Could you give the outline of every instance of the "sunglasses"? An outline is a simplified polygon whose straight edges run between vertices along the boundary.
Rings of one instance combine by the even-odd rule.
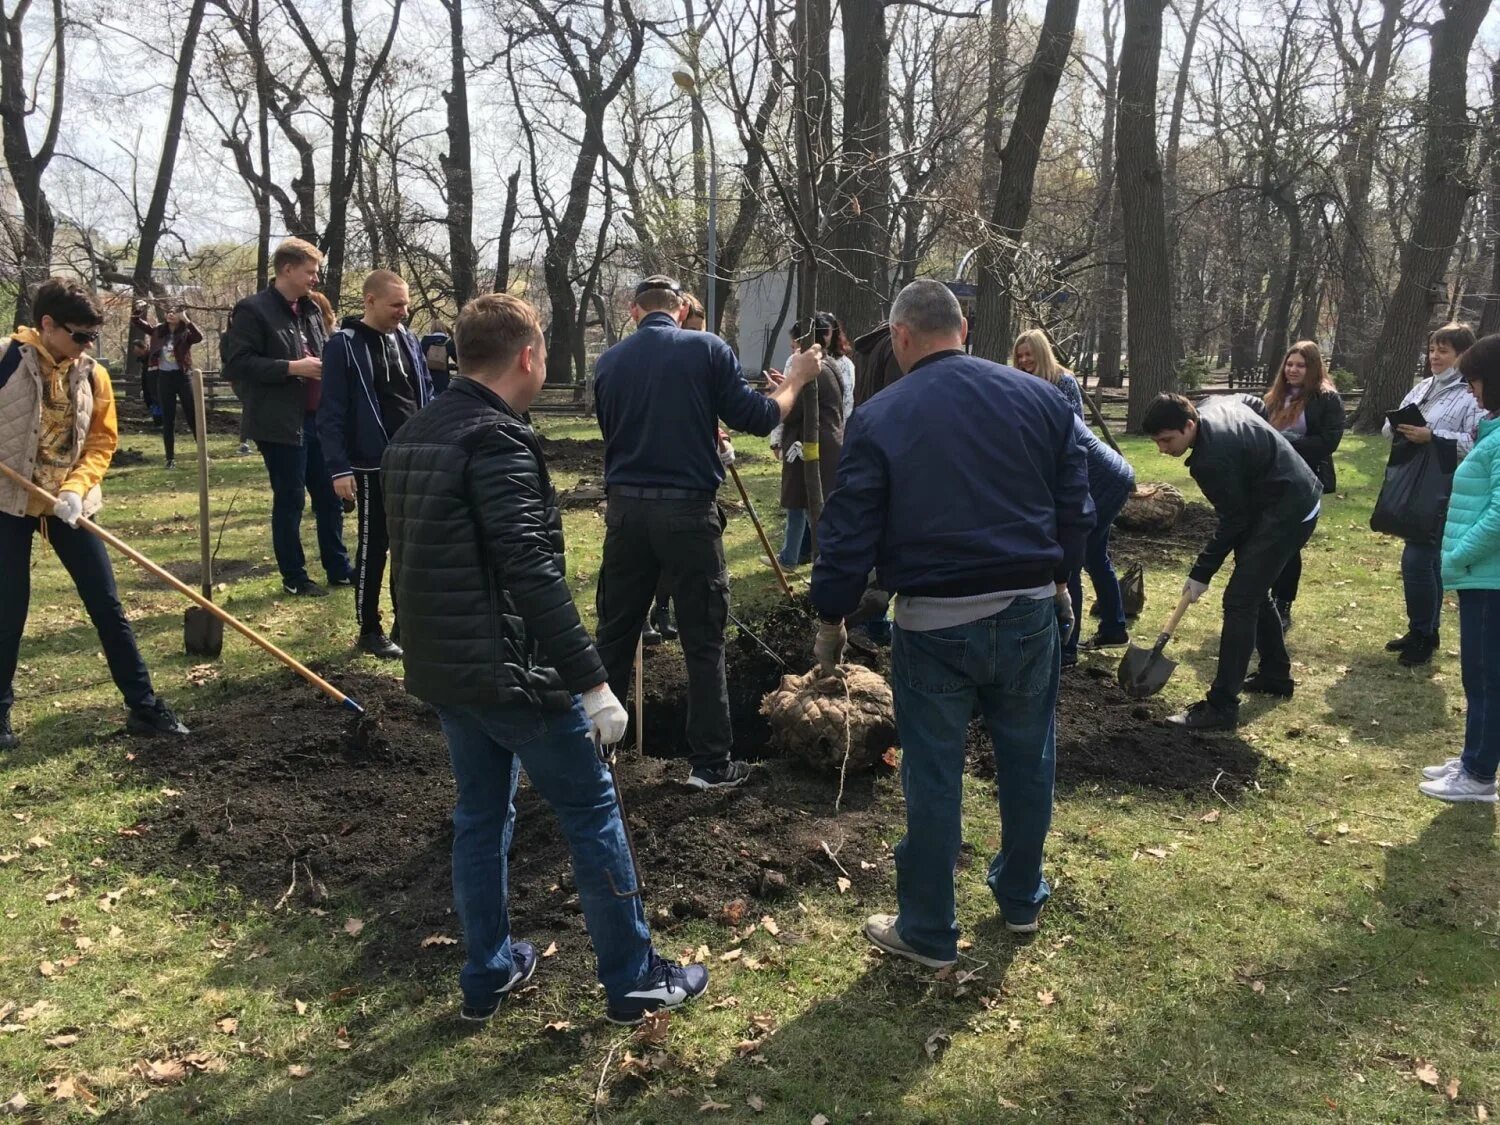
[[[83,345],[88,345],[97,343],[102,333],[101,330],[96,329],[91,331],[79,331],[65,328],[74,342]]]

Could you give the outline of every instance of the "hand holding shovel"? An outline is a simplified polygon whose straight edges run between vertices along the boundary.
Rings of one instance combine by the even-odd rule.
[[[1128,648],[1117,673],[1117,681],[1126,694],[1141,700],[1157,693],[1166,685],[1177,664],[1164,656],[1164,650],[1195,597],[1191,587],[1185,587],[1178,604],[1151,648],[1145,649],[1132,644]]]

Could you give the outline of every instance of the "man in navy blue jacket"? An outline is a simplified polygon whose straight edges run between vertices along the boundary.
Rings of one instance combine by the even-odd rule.
[[[967,726],[977,707],[986,721],[994,747],[1003,838],[987,879],[1009,930],[1032,933],[1050,888],[1042,875],[1043,846],[1051,818],[1060,622],[1072,623],[1065,581],[1081,561],[1093,515],[1085,458],[1067,402],[1046,382],[962,352],[966,324],[953,293],[937,281],[919,280],[901,290],[890,314],[892,347],[905,376],[861,405],[847,428],[837,481],[820,520],[811,596],[823,622],[814,651],[825,672],[833,673],[843,653],[845,617],[857,607],[873,567],[881,588],[895,592],[892,673],[907,811],[907,834],[896,849],[898,915],[872,915],[864,932],[877,947],[933,968],[955,963],[958,936],[953,875],[961,838],[961,802]]]
[[[363,283],[364,316],[347,318],[325,344],[322,355],[322,395],[317,414],[318,432],[335,491],[341,500],[356,502],[359,539],[354,564],[358,647],[382,659],[400,659],[402,648],[383,631],[380,603],[389,545],[380,466],[387,444],[399,428],[434,397],[433,381],[416,337],[403,324],[409,308],[408,286],[394,271],[374,270]]]
[[[733,429],[765,437],[784,418],[802,387],[817,375],[822,349],[808,348],[789,366],[785,379],[766,396],[749,388],[734,352],[717,335],[680,328],[687,309],[678,282],[655,275],[638,284],[630,310],[638,330],[602,354],[596,365],[595,396],[598,419],[605,443],[606,534],[597,592],[597,648],[616,696],[627,699],[633,655],[661,579],[665,576],[673,594],[688,677],[687,735],[692,767],[686,783],[700,790],[740,785],[749,775],[747,764],[729,760],[733,739],[724,658],[724,633],[730,601],[722,542],[723,518],[714,496],[724,477],[718,441],[718,419]]]

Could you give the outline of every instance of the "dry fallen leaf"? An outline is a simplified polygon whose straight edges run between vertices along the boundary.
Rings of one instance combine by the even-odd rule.
[[[700,1112],[720,1112],[728,1110],[731,1107],[726,1103],[717,1102],[710,1099],[701,1104],[698,1108]]]
[[[647,1046],[659,1047],[664,1045],[669,1036],[672,1013],[665,1008],[654,1013],[647,1014],[637,1027],[634,1036],[637,1042]]]
[[[314,1072],[311,1066],[299,1064],[290,1064],[287,1069],[288,1076],[295,1079],[301,1079],[309,1077]]]
[[[830,1125],[829,1119],[823,1113],[818,1113],[810,1120],[810,1125]]]
[[[180,1083],[188,1077],[188,1067],[181,1059],[168,1058],[159,1060],[137,1062],[136,1070],[150,1083],[157,1085],[170,1085]]]
[[[558,947],[556,942],[551,942],[544,951],[542,955],[544,959],[554,957],[558,951]]]
[[[457,939],[445,934],[436,933],[423,938],[419,947],[424,949],[436,946],[451,946],[457,944]]]
[[[770,915],[766,915],[761,918],[761,925],[765,931],[773,936],[779,935],[780,931],[779,926],[774,917]]]
[[[1481,1103],[1476,1106],[1476,1120],[1481,1123],[1489,1121],[1489,1112],[1485,1104]]]
[[[746,1099],[747,1106],[757,1113],[763,1112],[765,1107],[764,1100],[755,1094],[749,1094]]]
[[[62,1034],[44,1040],[45,1045],[50,1048],[59,1049],[70,1047],[76,1044],[79,1039],[79,1035],[74,1033]]]
[[[924,1044],[924,1049],[929,1059],[936,1059],[951,1043],[951,1035],[943,1029],[936,1029],[929,1034]]]
[[[305,1015],[308,1009],[308,1003],[300,999],[294,999],[293,1003],[298,1016]]]
[[[1203,815],[1199,818],[1200,822],[1209,824],[1216,823],[1221,819],[1221,814],[1219,809],[1213,809]]]
[[[41,850],[52,846],[51,842],[44,837],[36,835],[24,841],[27,849],[32,851]]]
[[[57,975],[59,971],[56,965],[50,960],[44,960],[39,963],[38,968],[39,973],[45,978],[51,979]]]
[[[722,963],[737,960],[743,955],[743,949],[738,947],[726,952],[720,955],[719,959]]]
[[[1257,994],[1265,994],[1265,985],[1263,981],[1259,980],[1254,980],[1251,985],[1252,991]]]
[[[0,1116],[6,1115],[19,1116],[25,1113],[31,1103],[27,1097],[21,1092],[17,1092],[8,1100],[0,1105]]]
[[[852,884],[851,880],[843,876],[839,876],[836,880],[838,891],[841,895],[851,888]]]
[[[347,934],[352,937],[358,936],[362,931],[365,925],[362,919],[355,917],[351,917],[346,920],[343,927],[343,931]]]
[[[1142,850],[1147,854],[1156,858],[1163,859],[1167,857],[1169,853],[1167,849],[1159,847],[1149,847]]]
[[[60,1076],[46,1086],[56,1101],[78,1100],[90,1105],[97,1103],[97,1097],[87,1087],[83,1077]]]
[[[557,1020],[546,1024],[543,1028],[543,1034],[555,1034],[559,1035],[571,1030],[572,1026],[571,1022],[566,1020]]]
[[[1052,990],[1040,990],[1037,994],[1037,999],[1041,1006],[1045,1008],[1053,1006],[1056,1002],[1056,993]]]
[[[54,904],[60,901],[73,898],[76,894],[76,887],[70,884],[59,890],[48,893],[44,897],[44,901],[48,904]]]
[[[1459,1079],[1455,1076],[1450,1078],[1445,1088],[1445,1093],[1450,1101],[1456,1101],[1459,1093],[1460,1085]]]
[[[237,1033],[239,1024],[238,1018],[233,1016],[226,1016],[219,1018],[216,1022],[216,1028],[222,1033],[228,1035],[233,1035]]]
[[[4,853],[0,855],[0,866],[8,865],[22,857],[17,853]]]
[[[1440,1077],[1437,1068],[1426,1060],[1418,1059],[1414,1072],[1414,1076],[1419,1082],[1435,1088],[1439,1085]]]
[[[747,902],[742,898],[737,898],[727,903],[720,912],[720,924],[729,927],[736,927],[741,924],[747,909]]]

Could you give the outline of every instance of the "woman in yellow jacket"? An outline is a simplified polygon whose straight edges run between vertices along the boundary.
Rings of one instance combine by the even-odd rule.
[[[129,707],[126,729],[133,734],[188,734],[187,729],[153,690],[150,677],[117,594],[111,563],[101,541],[76,525],[80,517],[91,516],[102,506],[100,486],[117,444],[116,409],[107,371],[87,354],[105,318],[90,292],[67,279],[53,278],[39,286],[32,305],[36,326],[17,328],[0,359],[0,461],[58,498],[51,507],[9,478],[0,478],[0,639],[0,751],[19,745],[9,717],[14,700],[13,681],[29,606],[31,542],[38,531],[49,541],[75,584],[98,634],[112,677]]]

